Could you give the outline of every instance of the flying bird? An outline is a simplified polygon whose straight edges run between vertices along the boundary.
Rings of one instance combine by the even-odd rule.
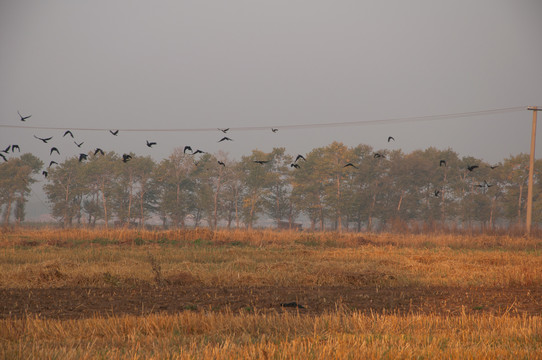
[[[14,152],[16,148],[18,151],[19,153],[20,151],[20,150],[19,146],[15,144],[16,145],[12,145],[11,147],[11,151]]]
[[[8,161],[6,157],[2,154],[0,152],[0,156],[6,163]]]
[[[80,148],[84,143],[85,142],[78,143],[74,141],[74,142],[77,146],[78,147]]]
[[[127,154],[123,154],[123,159],[121,160],[125,163],[126,163],[132,159],[132,156]]]
[[[296,162],[301,159],[305,161],[306,161],[305,157],[302,155],[297,155],[297,156],[294,162]]]
[[[95,156],[99,153],[102,155],[104,155],[104,151],[102,149],[98,148],[97,147],[94,153],[94,157]]]
[[[69,130],[68,130],[64,132],[63,137],[66,137],[64,136],[69,135],[73,138],[74,138],[73,133]]]
[[[375,153],[374,156],[374,158],[385,158],[385,155],[379,153]]]
[[[394,137],[390,136],[389,135],[387,142],[390,142],[391,140],[395,141]]]
[[[56,147],[52,147],[50,150],[50,154],[51,156],[53,152],[55,152],[59,155],[60,155],[59,151]]]
[[[347,163],[347,164],[343,166],[343,168],[350,167],[352,167],[358,169],[358,167],[351,163]]]
[[[43,172],[42,170],[42,176],[43,174],[46,179],[48,175],[48,172],[44,170]]]
[[[467,165],[468,172],[469,171],[471,172],[475,169],[480,167],[477,165],[471,165],[473,166]]]
[[[44,142],[45,143],[47,143],[50,139],[51,141],[52,137],[46,138],[40,138],[34,135],[35,138],[40,140]]]
[[[442,167],[442,166],[447,167],[447,164],[445,160],[440,160],[439,166]]]
[[[217,129],[223,132],[223,133],[227,133],[228,132],[230,128],[221,129],[219,128]]]
[[[218,141],[218,142],[227,141],[234,141],[230,138],[228,137],[223,137],[223,138]]]
[[[83,160],[87,160],[88,155],[83,153],[80,153],[79,158],[79,162],[82,162]]]
[[[202,154],[206,152],[203,151],[198,149],[194,152],[193,151],[193,155],[197,154],[202,153]]]
[[[11,145],[8,145],[4,150],[0,151],[0,152],[9,153],[10,147],[11,149]]]
[[[158,143],[154,142],[149,142],[147,139],[146,141],[146,145],[150,148],[153,148],[151,147],[155,145]]]
[[[301,166],[295,163],[293,163],[289,165],[291,166],[289,167],[292,167],[297,169],[301,168],[299,167]]]
[[[114,130],[116,131],[109,130],[109,131],[112,135],[117,136],[119,132],[119,130]]]
[[[224,166],[225,168],[225,163],[221,161],[218,161],[218,164]]]
[[[33,115],[29,115],[25,117],[22,116],[18,110],[19,117],[20,115],[20,120],[23,121],[27,121],[25,120],[29,118]]]
[[[192,146],[185,146],[183,152],[185,155],[187,151],[191,151],[189,152],[193,153],[193,151],[191,147]]]
[[[434,192],[434,196],[437,197],[439,197],[440,193],[440,190],[435,190]]]
[[[254,160],[254,162],[259,164],[262,165],[269,162],[269,160],[263,161],[265,160]]]
[[[51,167],[53,165],[57,165],[59,164],[55,161],[50,161],[49,167]]]
[[[271,130],[274,134],[275,133],[278,131],[278,128],[271,128]]]

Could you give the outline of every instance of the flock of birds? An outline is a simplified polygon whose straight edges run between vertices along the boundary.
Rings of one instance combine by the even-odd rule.
[[[6,163],[8,160],[4,154],[13,153],[16,151],[20,152],[20,148],[18,144],[13,144],[0,151],[0,156]],[[206,152],[197,148],[194,152],[191,146],[185,146],[182,153],[192,155],[203,154]],[[70,136],[73,140],[74,144],[80,149],[85,141],[77,142],[72,131],[66,130],[62,137]],[[298,162],[301,160],[306,161],[306,158],[300,153],[290,165],[290,167],[297,169],[301,167]],[[57,161],[51,160],[46,170],[41,171],[44,177],[48,177],[48,169],[55,165],[58,165]],[[49,155],[51,156],[55,153],[60,156],[60,150],[55,146],[50,147]],[[485,179],[484,182],[475,186],[486,189],[491,187],[495,184],[489,184]],[[80,153],[77,161],[82,162],[88,159],[87,153]],[[126,163],[132,159],[132,156],[128,154],[122,154],[122,162]],[[380,159],[387,158],[385,154],[375,152],[372,156],[376,159]],[[46,144],[54,137],[42,138],[34,135],[34,138],[41,141]],[[95,148],[94,152],[94,156],[106,154],[101,148]],[[24,122],[33,115],[23,116],[18,110],[19,120]],[[158,144],[156,141],[152,141],[146,140],[146,146],[150,148]],[[345,168],[351,167],[358,170],[360,168],[354,164],[349,162],[342,167]],[[261,165],[268,163],[270,160],[254,160],[254,163]],[[467,170],[471,172],[478,168],[478,165],[467,165]],[[230,137],[224,136],[217,142],[234,141]],[[441,159],[439,163],[440,167],[447,167],[447,160]],[[119,130],[109,130],[110,134],[114,136],[119,136]],[[223,134],[227,134],[230,128],[218,128]],[[434,196],[438,198],[441,194],[441,190],[434,190]],[[217,160],[218,165],[225,167],[226,165],[223,161]],[[387,142],[395,141],[394,136],[389,136]],[[272,133],[277,133],[279,128],[271,128]],[[498,165],[489,167],[494,170]],[[193,163],[198,167],[198,162]]]

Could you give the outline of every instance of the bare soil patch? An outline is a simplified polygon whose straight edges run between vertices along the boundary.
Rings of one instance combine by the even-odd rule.
[[[44,318],[77,319],[99,316],[138,315],[147,315],[151,313],[175,313],[184,311],[243,312],[277,312],[290,311],[315,315],[339,309],[383,313],[414,313],[444,315],[455,315],[480,313],[530,315],[542,315],[542,286],[497,288],[485,287],[468,288],[446,287],[390,287],[380,288],[376,286],[262,287],[204,287],[194,284],[181,285],[173,284],[158,286],[146,283],[135,283],[128,285],[94,288],[71,287],[30,289],[0,289],[0,318],[18,318],[30,315]],[[281,304],[296,302],[303,307],[282,307]]]

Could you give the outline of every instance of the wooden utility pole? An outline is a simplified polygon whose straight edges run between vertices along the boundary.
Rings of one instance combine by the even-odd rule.
[[[526,222],[526,234],[530,235],[531,230],[532,216],[532,209],[533,187],[534,164],[535,156],[535,143],[536,137],[537,115],[538,111],[542,110],[535,106],[526,108],[531,111],[533,111],[532,128],[531,140],[530,155],[529,171],[528,186],[527,205]]]

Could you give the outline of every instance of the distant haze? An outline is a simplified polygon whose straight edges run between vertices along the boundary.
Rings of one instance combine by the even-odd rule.
[[[31,152],[49,162],[49,147],[32,136],[52,136],[61,153],[59,160],[99,147],[121,153],[130,151],[159,160],[168,156],[175,147],[189,145],[211,152],[223,150],[236,159],[256,148],[268,152],[274,147],[285,147],[290,154],[304,153],[337,140],[351,147],[363,143],[380,148],[401,149],[406,152],[429,147],[447,148],[494,163],[514,154],[529,151],[532,112],[526,110],[495,115],[382,125],[297,129],[280,129],[281,125],[359,121],[458,113],[542,104],[542,0],[419,1],[237,1],[20,1],[10,0],[0,3],[0,124],[67,128],[152,129],[217,128],[263,126],[270,130],[228,132],[234,142],[218,143],[221,132],[120,132],[117,138],[105,131],[73,131],[83,148],[78,149],[71,139],[61,138],[63,130],[16,129],[0,127],[0,148],[18,142],[23,152]],[[152,150],[145,146],[146,139],[159,142]],[[21,123],[17,111],[33,117]],[[537,157],[542,157],[542,143],[538,142]],[[387,144],[387,136],[393,135],[397,141]],[[271,126],[280,128],[272,134]]]

